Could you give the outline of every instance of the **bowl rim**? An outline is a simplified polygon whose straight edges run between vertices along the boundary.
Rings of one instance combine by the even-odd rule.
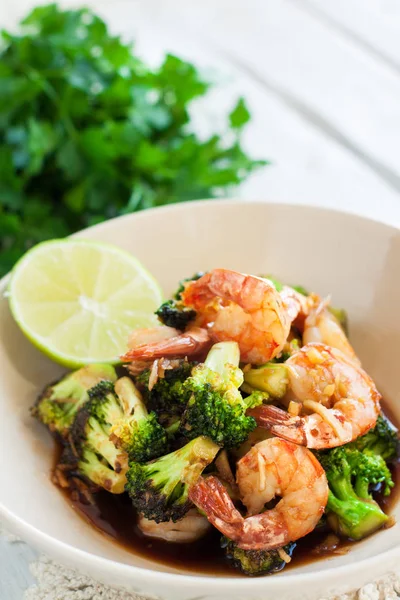
[[[39,545],[41,549],[54,548],[59,556],[74,559],[74,563],[79,565],[78,569],[83,571],[86,564],[89,568],[95,566],[101,572],[105,573],[122,574],[135,577],[137,581],[146,580],[150,573],[156,584],[166,583],[171,584],[200,584],[209,590],[224,588],[230,584],[240,588],[251,589],[256,588],[265,581],[265,577],[249,578],[204,575],[175,573],[155,570],[151,568],[140,567],[107,558],[76,548],[49,535],[36,528],[13,514],[0,503],[0,515],[4,516],[8,525],[14,526],[17,533],[24,532],[26,539],[35,546]],[[270,589],[274,586],[281,588],[289,582],[293,584],[305,584],[311,580],[315,582],[326,581],[333,575],[338,578],[342,575],[348,575],[358,572],[360,568],[367,569],[379,562],[391,563],[394,558],[400,559],[400,543],[399,546],[374,556],[337,567],[325,568],[318,571],[306,573],[291,573],[283,572],[272,578],[267,578]]]
[[[7,525],[33,545],[46,552],[54,551],[58,557],[65,557],[65,560],[79,565],[78,569],[84,571],[86,567],[95,567],[99,572],[124,575],[128,578],[136,577],[136,581],[146,581],[150,573],[155,584],[174,584],[201,585],[204,591],[218,591],[232,584],[240,589],[253,590],[265,584],[265,578],[243,578],[224,576],[199,575],[190,573],[186,574],[167,572],[145,567],[140,567],[104,557],[79,549],[44,532],[15,515],[0,502],[0,517],[5,519]],[[379,225],[398,232],[400,227],[385,220],[361,215],[355,212],[305,203],[296,203],[268,200],[247,200],[233,197],[221,199],[205,199],[165,205],[113,218],[75,233],[70,237],[83,237],[86,231],[100,230],[117,221],[146,218],[146,215],[155,213],[160,214],[188,209],[188,204],[194,208],[206,206],[216,207],[242,204],[246,206],[264,205],[267,211],[270,206],[289,209],[310,210],[328,214],[341,215],[347,218]],[[340,566],[330,566],[317,571],[305,573],[284,572],[272,578],[268,578],[269,591],[278,591],[289,583],[294,584],[304,584],[310,581],[315,582],[327,581],[333,576],[349,575],[376,565],[392,562],[394,558],[400,559],[400,542],[397,546],[373,556]],[[4,290],[11,273],[7,273],[0,281],[0,289]]]

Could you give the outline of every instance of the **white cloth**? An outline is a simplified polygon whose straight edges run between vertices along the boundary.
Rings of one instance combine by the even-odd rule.
[[[24,600],[147,600],[143,597],[136,594],[112,589],[53,561],[46,556],[42,556],[31,564],[30,569],[37,583],[27,589],[24,595]],[[391,573],[375,582],[366,585],[361,589],[348,594],[321,598],[321,600],[400,600],[400,569],[395,573]],[[3,530],[0,522],[0,535],[4,535],[10,544],[20,541],[17,537]]]
[[[30,587],[24,594],[24,600],[144,600],[135,594],[113,590],[101,584],[96,582],[90,578],[77,573],[54,562],[46,557],[42,556],[39,560],[31,564],[30,569],[37,581],[36,585]]]
[[[62,566],[45,557],[42,557],[31,565],[31,572],[37,580],[37,584],[29,588],[24,595],[24,600],[144,600],[135,594],[113,590],[96,582],[85,576],[81,575]],[[362,589],[349,594],[326,598],[320,600],[400,600],[400,571],[396,574],[391,574],[376,582],[366,585]],[[57,590],[57,596],[54,595],[54,590]]]

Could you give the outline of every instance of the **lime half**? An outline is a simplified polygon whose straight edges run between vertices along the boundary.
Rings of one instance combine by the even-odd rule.
[[[97,242],[75,239],[50,241],[39,244],[26,253],[14,267],[9,285],[10,305],[13,316],[25,335],[42,351],[57,362],[65,366],[76,368],[89,363],[104,362],[115,364],[119,362],[119,356],[126,351],[128,336],[133,329],[155,326],[157,322],[154,312],[162,301],[162,292],[156,281],[137,259],[128,253],[114,246]]]

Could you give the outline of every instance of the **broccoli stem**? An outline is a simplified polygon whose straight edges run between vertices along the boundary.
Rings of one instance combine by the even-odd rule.
[[[141,464],[131,461],[127,475],[127,490],[136,509],[144,514],[146,518],[154,520],[158,523],[170,520],[176,521],[182,518],[192,505],[189,496],[190,487],[195,484],[203,471],[214,459],[220,448],[219,446],[206,437],[200,436],[174,452],[163,456],[147,464]]]
[[[355,496],[349,500],[339,500],[330,490],[328,498],[327,511],[333,511],[328,514],[328,519],[333,529],[342,535],[355,540],[359,540],[369,535],[382,527],[387,522],[388,518],[380,508],[378,504],[371,500],[370,501],[359,499]]]
[[[180,449],[170,454],[160,458],[157,462],[162,466],[158,474],[154,475],[153,480],[153,484],[156,488],[158,484],[162,484],[164,493],[170,497],[177,488],[177,482],[193,485],[198,479],[207,464],[213,461],[220,448],[209,438],[202,436],[193,440]]]
[[[370,494],[369,491],[369,482],[364,478],[358,475],[355,479],[354,490],[358,497],[364,499],[372,499]]]
[[[335,495],[339,500],[344,501],[350,498],[358,499],[354,491],[351,480],[351,474],[350,469],[346,468],[340,474],[336,476],[328,474],[328,478],[331,489],[332,488]]]
[[[237,342],[221,342],[213,345],[206,358],[205,365],[210,369],[217,373],[225,379],[228,365],[238,368],[240,361],[240,351]]]
[[[132,380],[127,377],[121,377],[115,384],[115,391],[121,401],[124,411],[127,416],[134,414],[135,420],[138,422],[148,417],[148,412],[140,393],[133,383]]]
[[[87,441],[92,449],[106,459],[109,464],[113,466],[117,463],[120,452],[110,440],[109,438],[109,434],[94,417],[89,417],[88,424]]]
[[[124,416],[114,424],[111,432],[113,440],[118,447],[122,447],[128,454],[130,460],[141,462],[145,462],[163,454],[167,451],[168,444],[167,433],[158,421],[157,416],[154,412],[149,413],[143,401],[140,393],[136,388],[132,381],[127,377],[123,377],[116,382],[115,386],[115,390],[124,410]]]
[[[102,487],[112,494],[120,494],[124,492],[126,481],[126,475],[122,472],[118,473],[102,462],[96,453],[87,448],[83,452],[82,458],[78,464],[81,475],[82,474],[95,484]]]
[[[289,382],[287,368],[284,364],[271,362],[259,367],[250,369],[244,372],[244,381],[254,389],[266,392],[271,396],[275,398],[281,398],[286,394]]]
[[[179,419],[177,419],[177,420],[167,427],[165,427],[165,430],[169,436],[172,436],[178,432],[180,428],[181,424],[181,420]]]

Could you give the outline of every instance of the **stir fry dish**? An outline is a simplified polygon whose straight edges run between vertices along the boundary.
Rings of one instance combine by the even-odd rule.
[[[55,483],[86,504],[94,502],[96,494],[123,495],[132,503],[137,527],[144,538],[164,540],[166,544],[195,544],[213,528],[220,535],[220,552],[230,567],[250,576],[273,574],[295,560],[298,541],[321,529],[336,539],[358,541],[392,524],[392,517],[384,512],[380,500],[394,492],[393,471],[399,455],[399,433],[382,411],[380,394],[372,378],[366,373],[348,339],[346,312],[331,307],[329,301],[300,287],[290,287],[271,277],[250,275],[224,269],[215,269],[183,280],[173,298],[163,303],[157,311],[159,327],[133,330],[120,366],[94,363],[66,375],[43,391],[31,411],[57,439],[62,449],[53,477]]]

